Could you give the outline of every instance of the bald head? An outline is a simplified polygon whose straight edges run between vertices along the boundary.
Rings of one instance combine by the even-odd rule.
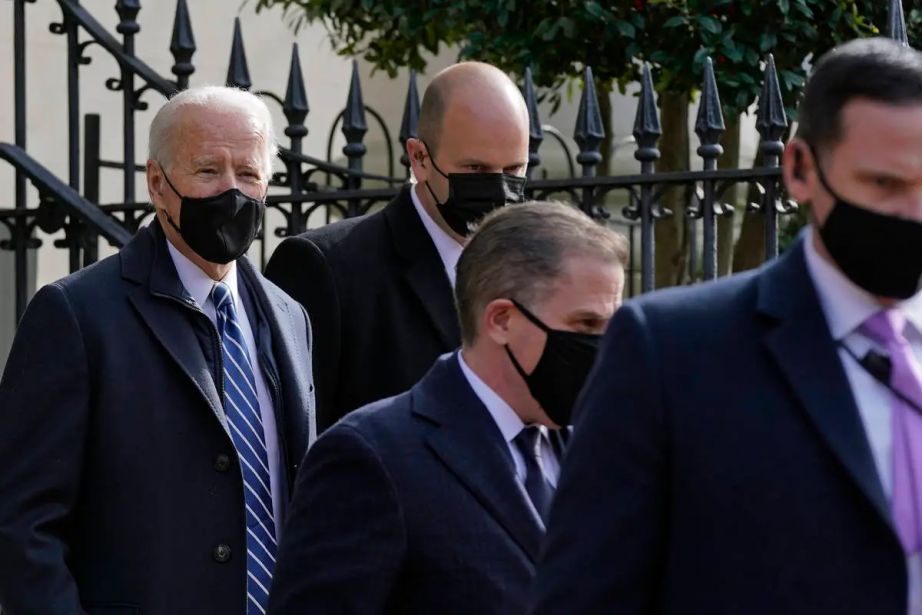
[[[522,126],[527,130],[528,114],[524,100],[517,86],[504,72],[492,65],[480,62],[462,62],[444,69],[436,75],[426,90],[422,101],[418,125],[419,138],[428,144],[434,154],[438,150],[447,118],[460,114],[490,121],[503,121]]]

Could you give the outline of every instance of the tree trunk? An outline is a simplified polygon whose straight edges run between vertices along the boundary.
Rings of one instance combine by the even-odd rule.
[[[686,190],[680,186],[666,190],[660,200],[660,204],[673,212],[672,217],[655,221],[655,285],[659,288],[681,284],[684,280],[688,252],[685,214]],[[661,122],[663,134],[659,142],[661,157],[657,166],[657,171],[674,171],[687,170],[689,166],[689,125],[688,120],[689,98],[687,94],[662,93],[660,99]]]
[[[728,275],[732,270],[733,263],[734,235],[735,222],[742,215],[738,201],[738,184],[730,185],[719,201],[735,207],[734,216],[719,217],[717,226],[718,238],[718,276]],[[725,152],[718,158],[718,169],[735,169],[739,168],[740,148],[740,116],[731,116],[726,125],[726,130],[720,140]]]
[[[744,214],[739,237],[734,250],[733,271],[738,272],[756,268],[764,261],[764,217],[761,211],[747,211]],[[750,183],[747,193],[746,205],[760,202],[760,195],[754,186]],[[756,169],[762,165],[762,155],[760,150],[753,165]]]

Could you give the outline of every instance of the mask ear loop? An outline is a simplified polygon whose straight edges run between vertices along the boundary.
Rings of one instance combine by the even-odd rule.
[[[826,191],[837,201],[846,201],[840,197],[836,191],[832,189],[821,166],[817,152],[813,145],[808,145],[809,150],[813,159],[817,174],[821,184]]]
[[[436,163],[431,153],[432,148],[422,139],[418,140],[425,145],[427,152],[427,156],[432,163],[433,166],[438,173],[447,179],[450,177],[442,171]]]
[[[169,186],[177,196],[181,199],[185,198],[178,191],[172,183],[169,178],[164,169],[162,164],[158,160],[157,164],[161,171],[161,173]],[[170,225],[174,228],[174,230],[182,235],[182,232],[179,226],[178,226],[167,211],[164,208],[164,212]]]
[[[161,173],[169,186],[173,191],[180,199],[185,198],[182,194],[180,194],[170,180],[164,169],[162,165],[158,162],[157,164],[161,171]]]
[[[514,306],[533,324],[547,334],[550,334],[551,329],[515,299],[510,299]],[[514,367],[519,374],[528,385],[530,375],[526,373],[521,365],[516,358],[507,344],[505,344],[504,348]]]
[[[550,333],[553,330],[539,319],[531,312],[515,299],[510,299],[514,306],[531,322],[540,329],[546,333]]]
[[[431,149],[425,141],[421,139],[418,140],[425,145],[427,152],[427,156],[431,162],[434,169],[441,175],[447,179],[450,178],[436,165],[434,158],[431,154]],[[448,202],[448,198],[446,201],[441,201],[435,194],[428,180],[427,179],[424,183],[431,196],[435,202],[438,208],[444,208]],[[449,200],[450,198],[450,183],[449,185]]]

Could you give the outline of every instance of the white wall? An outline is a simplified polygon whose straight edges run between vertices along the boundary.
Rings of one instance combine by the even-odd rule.
[[[346,103],[352,61],[334,54],[322,25],[307,26],[295,35],[278,10],[255,13],[253,0],[187,0],[197,47],[191,85],[223,83],[226,75],[235,16],[240,16],[253,90],[268,90],[284,97],[292,43],[297,42],[310,108],[306,122],[309,132],[303,142],[304,152],[323,159],[333,120]],[[66,37],[49,33],[48,24],[61,19],[61,11],[54,0],[40,0],[26,6],[27,34],[27,151],[58,176],[67,180],[67,142]],[[119,76],[116,63],[100,48],[91,45],[87,53],[94,61],[81,69],[80,112],[102,114],[102,158],[116,161],[122,157],[122,128],[121,93],[108,91],[104,86],[106,79]],[[136,54],[164,77],[171,78],[173,59],[168,50],[175,9],[175,0],[143,0],[138,19],[141,29],[136,38]],[[406,70],[393,80],[360,62],[364,101],[383,115],[395,142],[395,157],[399,159],[397,140],[409,74]],[[13,2],[0,2],[0,83],[8,84],[0,98],[0,142],[13,142]],[[0,251],[0,369],[4,363],[13,331],[13,261],[11,252]],[[63,233],[51,237],[38,233],[45,245],[34,255],[30,278],[38,287],[68,274],[68,252],[51,246]],[[560,128],[576,154],[572,136],[577,113],[579,90],[577,86],[572,100],[566,99],[553,117],[547,104],[541,105],[541,119]],[[633,92],[613,99],[613,127],[617,144],[630,136],[637,102]],[[383,134],[369,115],[365,170],[381,173],[386,171]],[[146,158],[147,132],[151,118],[163,99],[150,91],[144,97],[151,109],[136,114],[136,162],[143,163]],[[114,34],[118,19],[113,0],[83,0],[82,5]],[[103,170],[100,199],[104,203],[122,202],[121,171]],[[548,137],[542,150],[542,168],[559,177],[566,169],[562,150]],[[426,73],[418,77],[420,95],[434,74],[455,60],[456,53],[449,49],[431,60]],[[13,173],[9,165],[0,163],[0,208],[13,207]],[[633,158],[634,146],[630,142],[617,150],[614,172],[635,172],[640,168]],[[277,103],[267,101],[275,119],[280,143],[288,145],[283,132],[286,121]],[[143,174],[136,175],[136,200],[147,200]],[[333,157],[342,162],[343,135],[337,131],[333,148]],[[281,216],[270,216],[269,228],[283,224]],[[35,207],[38,195],[30,189],[29,206]],[[103,241],[101,257],[114,253]],[[279,241],[270,233],[269,252]],[[743,151],[752,150],[745,139]],[[396,174],[403,174],[397,161]]]
[[[323,158],[330,126],[346,101],[352,62],[334,54],[322,26],[308,26],[295,35],[277,10],[255,14],[253,2],[242,3],[235,0],[188,0],[188,4],[197,47],[191,84],[223,83],[226,77],[235,15],[240,17],[253,88],[285,95],[292,43],[297,42],[311,110],[306,121],[309,132],[303,143],[305,153]],[[61,11],[54,0],[42,0],[26,6],[27,42],[27,151],[62,179],[67,180],[67,142],[66,37],[49,33],[48,24],[61,20]],[[121,93],[105,89],[105,79],[118,76],[117,64],[99,47],[91,46],[87,53],[94,61],[81,69],[81,114],[98,113],[102,116],[102,158],[112,160],[122,159]],[[169,47],[175,8],[174,0],[144,0],[137,20],[142,29],[135,38],[136,54],[163,76],[172,79]],[[0,83],[8,84],[0,98],[0,142],[14,142],[13,57],[13,2],[0,2]],[[383,112],[395,134],[400,122],[406,78],[394,82],[381,75],[368,81],[369,69],[363,67],[365,101]],[[0,252],[0,368],[4,363],[13,329],[13,260],[10,252]],[[68,274],[68,252],[51,246],[63,233],[51,237],[39,234],[44,242],[29,276],[40,286]],[[136,161],[143,163],[146,158],[146,134],[152,117],[163,97],[150,91],[144,97],[151,109],[136,114]],[[84,0],[81,4],[114,34],[118,19],[113,0]],[[107,203],[122,201],[121,171],[103,170],[100,201]],[[10,166],[0,163],[0,208],[12,208],[14,175]],[[277,123],[277,135],[284,146],[286,121],[277,103],[268,102]],[[147,200],[143,175],[138,173],[136,199]],[[371,154],[380,138],[372,127],[367,138]],[[34,208],[39,196],[30,188],[29,205]],[[340,134],[333,151],[340,154],[344,142]],[[101,257],[114,251],[103,243]]]

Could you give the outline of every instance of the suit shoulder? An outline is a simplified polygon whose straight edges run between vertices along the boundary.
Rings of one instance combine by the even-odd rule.
[[[650,316],[659,316],[671,318],[703,316],[722,317],[739,310],[752,302],[761,270],[755,270],[734,275],[718,280],[690,286],[668,288],[645,295],[631,301],[638,310]]]
[[[368,404],[349,413],[328,430],[351,430],[360,434],[369,442],[379,447],[387,447],[386,443],[394,439],[402,440],[411,433],[412,419],[410,411],[411,403],[411,396],[409,391],[401,394]]]
[[[385,230],[382,212],[374,213],[338,221],[324,226],[309,230],[297,236],[300,239],[310,241],[320,249],[323,253],[328,255],[336,251],[343,246],[347,246],[366,243],[370,237],[380,234]]]
[[[58,288],[73,302],[96,301],[115,292],[122,288],[121,269],[119,255],[116,254],[66,276],[50,284]]]
[[[283,304],[294,315],[300,314],[303,310],[302,306],[274,282],[258,271],[254,267],[254,272],[259,282],[263,287],[268,297]]]

